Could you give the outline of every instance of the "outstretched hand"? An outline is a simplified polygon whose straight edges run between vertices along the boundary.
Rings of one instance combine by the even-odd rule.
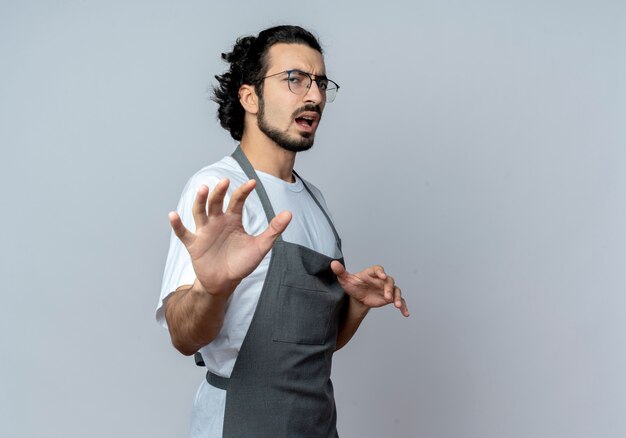
[[[404,298],[399,287],[395,285],[395,280],[384,272],[384,268],[378,265],[372,266],[354,274],[349,273],[341,263],[335,260],[331,264],[331,268],[337,277],[340,284],[346,293],[352,298],[367,308],[380,307],[392,303],[406,318],[410,315]]]
[[[254,271],[264,257],[269,252],[278,236],[285,230],[291,219],[291,212],[283,211],[272,220],[265,231],[257,236],[252,236],[246,233],[242,224],[242,214],[245,201],[256,185],[256,180],[250,180],[238,187],[233,193],[226,211],[223,211],[223,203],[229,184],[229,179],[222,179],[210,193],[207,186],[203,185],[199,188],[192,209],[196,229],[195,234],[187,229],[176,212],[170,212],[169,219],[173,231],[185,246],[190,255],[194,271],[201,286],[208,292],[215,295],[230,295],[240,281]]]

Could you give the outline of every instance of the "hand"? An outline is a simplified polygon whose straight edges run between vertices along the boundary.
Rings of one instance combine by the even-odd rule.
[[[346,293],[353,299],[362,305],[368,308],[379,307],[392,303],[406,318],[410,315],[406,305],[406,302],[402,296],[400,288],[396,286],[393,278],[385,273],[382,266],[375,265],[355,274],[350,274],[340,262],[335,260],[331,264],[331,268],[337,277],[340,284]]]
[[[253,272],[271,248],[279,235],[285,230],[291,219],[291,212],[283,211],[272,220],[265,231],[256,237],[246,233],[242,224],[242,212],[245,201],[256,185],[256,180],[250,180],[239,187],[233,192],[227,209],[223,212],[223,203],[229,184],[228,179],[222,179],[210,193],[206,184],[199,188],[192,209],[196,232],[191,232],[183,225],[179,215],[175,211],[169,214],[170,225],[189,253],[198,282],[209,294],[226,296],[230,295],[241,280]]]

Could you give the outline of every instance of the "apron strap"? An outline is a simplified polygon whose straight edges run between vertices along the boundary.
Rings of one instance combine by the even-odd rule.
[[[263,185],[254,169],[246,156],[240,146],[238,146],[231,156],[236,160],[248,178],[256,180],[257,184],[255,188],[260,199],[267,218],[268,224],[276,216]],[[327,220],[335,237],[338,248],[341,252],[341,240],[332,221],[320,203],[305,182],[294,170],[293,172],[302,182],[305,188]],[[282,236],[280,236],[276,239],[282,241]]]
[[[260,199],[263,208],[265,212],[268,223],[276,216],[263,185],[254,169],[246,156],[240,146],[238,146],[231,156],[235,159],[249,179],[254,179],[257,183],[255,189]],[[282,236],[279,236],[277,240],[282,241]]]
[[[202,356],[200,352],[196,352],[194,355],[194,360],[196,365],[202,367],[206,366]]]
[[[230,382],[230,378],[225,377],[215,374],[210,371],[207,371],[206,378],[207,382],[212,386],[223,390],[227,390]]]
[[[342,250],[341,244],[341,240],[338,234],[332,221],[326,211],[313,193],[308,186],[303,178],[299,176],[297,172],[294,169],[293,172],[302,182],[305,188],[326,218],[334,234],[336,241],[336,243],[340,251]]]

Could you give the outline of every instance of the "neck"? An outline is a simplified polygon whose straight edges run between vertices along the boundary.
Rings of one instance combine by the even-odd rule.
[[[240,143],[241,148],[250,162],[254,169],[274,176],[290,183],[295,182],[293,174],[293,169],[295,162],[296,153],[283,149],[259,131],[245,132],[245,130]]]

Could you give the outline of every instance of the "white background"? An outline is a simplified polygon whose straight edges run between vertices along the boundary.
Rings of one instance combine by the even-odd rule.
[[[204,373],[176,352],[153,319],[169,237],[167,212],[174,208],[186,179],[199,168],[230,153],[236,145],[218,125],[208,90],[225,67],[218,54],[231,48],[236,38],[276,24],[295,23],[315,30],[324,45],[329,76],[342,86],[336,102],[328,106],[314,149],[298,157],[297,170],[322,189],[343,238],[349,270],[356,270],[381,262],[403,288],[413,315],[407,321],[390,307],[372,312],[351,344],[335,356],[334,375],[341,437],[611,438],[626,437],[626,205],[626,8],[622,1],[458,1],[316,2],[102,1],[0,1],[0,157],[2,302],[0,306],[0,434],[4,437],[180,437],[186,435],[192,397]]]

